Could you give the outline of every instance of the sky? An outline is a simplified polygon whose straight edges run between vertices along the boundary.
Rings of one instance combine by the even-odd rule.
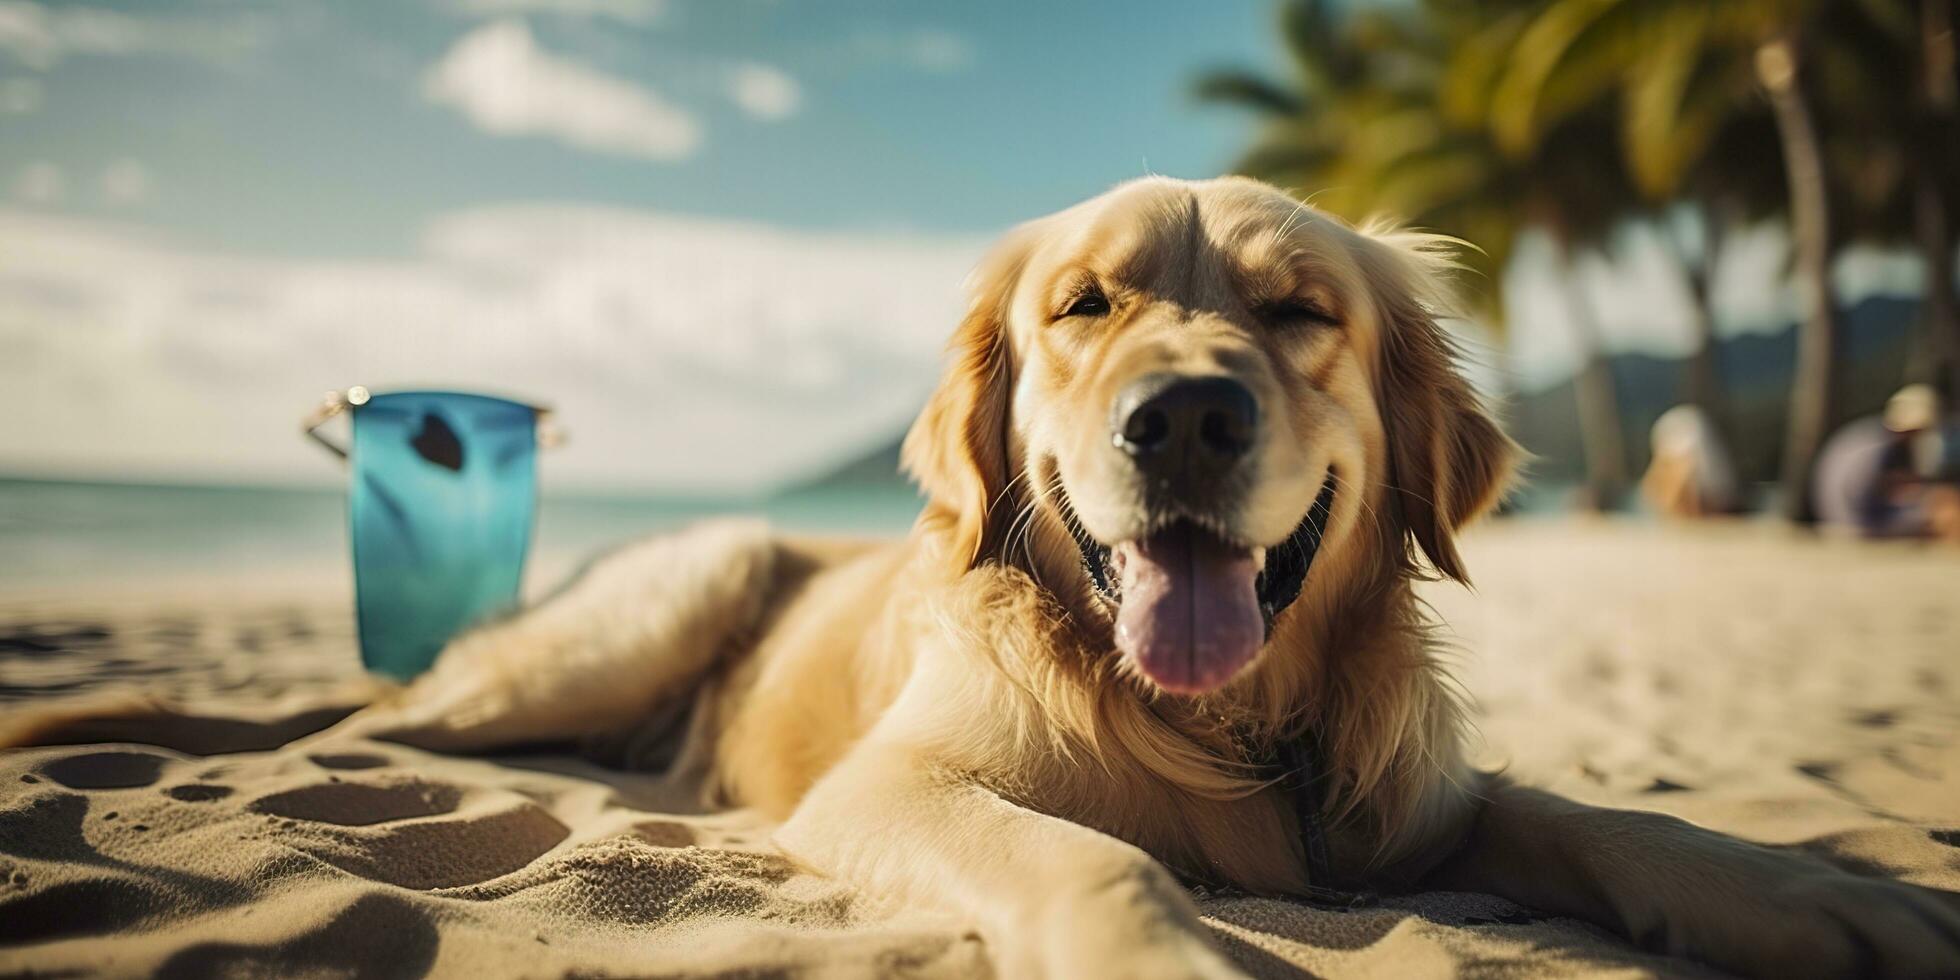
[[[297,434],[296,419],[329,388],[457,387],[554,404],[572,440],[545,462],[547,483],[602,489],[756,490],[814,472],[896,435],[932,385],[966,271],[1000,230],[1148,172],[1200,178],[1225,171],[1253,133],[1249,119],[1192,101],[1191,80],[1208,66],[1281,64],[1264,0],[1081,3],[851,0],[161,0],[85,4],[0,0],[0,419],[0,474],[205,482],[329,483],[338,471]],[[1615,263],[1581,270],[1616,349],[1685,350],[1685,314],[1651,243],[1632,237]],[[1570,368],[1556,292],[1528,254],[1511,332],[1517,356],[1478,355],[1486,384],[1545,384]],[[1740,328],[1777,321],[1792,304],[1786,290],[1763,287],[1783,255],[1775,235],[1728,260],[1718,295]]]

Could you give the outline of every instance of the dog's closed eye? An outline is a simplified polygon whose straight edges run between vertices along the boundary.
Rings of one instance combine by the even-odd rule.
[[[1315,325],[1324,326],[1339,326],[1342,322],[1339,316],[1315,300],[1303,297],[1289,297],[1258,304],[1253,311],[1262,321],[1275,326]]]

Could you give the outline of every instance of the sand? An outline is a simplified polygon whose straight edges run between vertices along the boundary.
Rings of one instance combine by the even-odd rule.
[[[206,756],[119,742],[0,752],[0,974],[221,976],[620,975],[991,977],[986,947],[963,923],[882,905],[794,867],[768,846],[769,826],[743,813],[700,814],[649,774],[622,773],[559,755],[458,759],[372,742],[320,752],[268,749],[335,712],[301,709],[347,699],[358,680],[344,598],[267,587],[201,595],[178,581],[169,598],[129,595],[0,601],[0,712],[134,684],[198,703],[195,748]],[[1596,802],[1663,810],[1755,840],[1805,849],[1854,870],[1960,891],[1960,553],[1810,540],[1758,525],[1691,533],[1620,524],[1557,521],[1508,523],[1474,535],[1466,551],[1479,591],[1433,586],[1427,596],[1455,629],[1459,676],[1478,701],[1483,757],[1527,779]],[[1345,910],[1230,895],[1198,896],[1221,946],[1257,976],[1706,975],[1691,963],[1643,953],[1590,926],[1477,895],[1430,892]]]

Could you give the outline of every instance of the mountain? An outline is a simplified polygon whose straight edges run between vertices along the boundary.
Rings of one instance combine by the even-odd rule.
[[[879,445],[832,468],[784,488],[783,494],[875,488],[882,489],[906,485],[906,481],[899,473],[899,459],[902,434],[886,444]]]
[[[1796,336],[1793,325],[1770,334],[1751,334],[1720,340],[1717,358],[1731,413],[1729,425],[1737,465],[1744,481],[1772,481],[1777,478],[1788,404],[1788,388],[1794,371]],[[1917,299],[1873,295],[1844,310],[1839,355],[1845,359],[1837,425],[1878,411],[1900,385],[1913,344]],[[1529,470],[1537,483],[1576,483],[1584,474],[1573,384],[1569,381],[1547,388],[1514,396],[1505,409],[1507,430],[1538,458]],[[1649,430],[1661,413],[1684,400],[1685,361],[1639,354],[1621,354],[1609,358],[1618,397],[1630,473],[1642,473],[1650,457]]]

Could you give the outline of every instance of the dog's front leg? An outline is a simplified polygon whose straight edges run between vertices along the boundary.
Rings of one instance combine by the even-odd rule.
[[[1020,807],[959,774],[944,770],[920,749],[865,742],[817,784],[778,834],[778,843],[796,859],[820,871],[855,883],[876,898],[943,909],[978,924],[1002,976],[1064,978],[1103,976],[1139,978],[1239,977],[1240,973],[1212,946],[1191,900],[1169,871],[1141,850],[1091,829]]]
[[[1746,975],[1767,977],[1848,976],[1948,977],[1960,975],[1960,896],[1895,881],[1850,874],[1814,859],[1750,844],[1663,814],[1592,807],[1497,779],[1486,789],[1487,800],[1468,842],[1429,877],[1430,886],[1498,894],[1525,905],[1594,921],[1656,951],[1690,956]]]
[[[752,627],[773,595],[784,564],[778,539],[760,522],[723,518],[629,544],[597,560],[559,591],[513,617],[460,634],[444,649],[431,670],[385,699],[310,740],[313,744],[368,736],[440,751],[480,751],[528,741],[568,740],[622,729],[645,719],[661,702],[685,693],[734,639]]]

